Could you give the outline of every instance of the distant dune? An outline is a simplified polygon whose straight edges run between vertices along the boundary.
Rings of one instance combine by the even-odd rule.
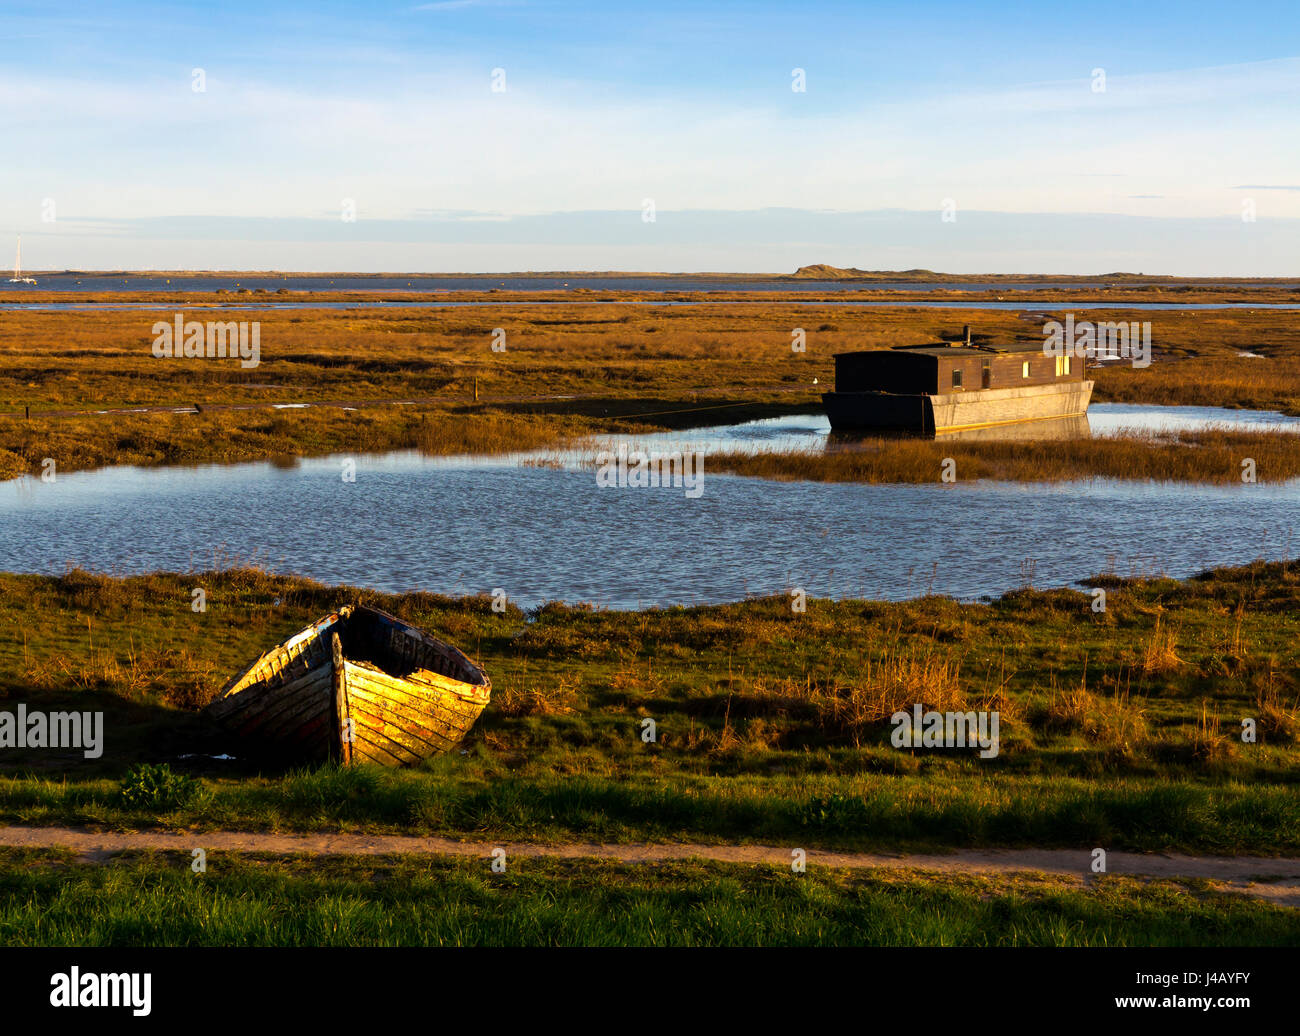
[[[902,271],[873,271],[854,268],[844,268],[832,266],[828,264],[816,264],[801,267],[792,275],[792,279],[837,280],[897,280],[924,281],[941,279],[946,281],[960,280],[969,275],[956,275],[937,273],[927,269],[913,269]]]
[[[951,283],[980,282],[1030,283],[1042,281],[1065,283],[1075,282],[1086,283],[1104,282],[1118,284],[1189,283],[1293,283],[1293,278],[1190,277],[1123,272],[1112,272],[1084,275],[1060,274],[959,274],[938,272],[926,269],[892,270],[867,270],[837,267],[827,264],[814,264],[801,267],[792,274],[778,278],[785,280],[805,280],[834,281],[838,280],[908,282],[920,283],[937,282]]]

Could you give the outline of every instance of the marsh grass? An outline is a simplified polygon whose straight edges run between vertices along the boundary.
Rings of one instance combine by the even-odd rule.
[[[941,773],[776,774],[717,777],[653,774],[635,780],[589,773],[496,774],[462,760],[424,772],[318,769],[257,778],[204,779],[202,800],[187,809],[127,809],[118,800],[118,783],[0,778],[6,821],[28,824],[73,823],[124,829],[159,827],[172,829],[430,834],[525,841],[671,841],[811,845],[826,849],[925,852],[948,848],[1117,846],[1134,851],[1295,855],[1300,849],[1300,808],[1293,786],[1218,781],[1175,782],[1153,778],[1095,779],[1077,777]]]
[[[1259,734],[1268,742],[1289,745],[1300,741],[1300,696],[1286,700],[1276,682],[1271,678],[1274,674],[1270,673],[1269,684],[1256,696],[1255,703],[1259,716],[1258,723]]]
[[[833,352],[935,342],[966,322],[1000,342],[1033,338],[1038,330],[1014,312],[825,307],[803,304],[649,307],[621,305],[514,307],[504,297],[499,308],[468,310],[265,311],[240,314],[262,322],[262,365],[248,372],[219,361],[155,361],[148,349],[157,312],[8,312],[0,329],[0,478],[30,473],[48,456],[65,472],[114,464],[191,464],[414,448],[440,453],[483,453],[558,446],[575,435],[694,426],[819,409],[819,395],[833,380]],[[1246,407],[1300,414],[1300,323],[1293,314],[1275,310],[1150,314],[1159,362],[1139,371],[1115,365],[1093,371],[1096,401]],[[1289,469],[1282,444],[1208,439],[1161,447],[1135,440],[1113,445],[1062,445],[1061,460],[1005,457],[985,444],[962,444],[961,478],[1059,478],[1096,476],[1219,481],[1239,476],[1242,446],[1260,449],[1260,479],[1278,479]],[[873,459],[802,462],[767,462],[770,476],[880,481],[928,481],[937,469],[930,451],[894,447]],[[202,414],[47,417],[46,412],[198,404]],[[357,411],[267,410],[271,405],[333,401],[361,407]],[[811,327],[807,353],[791,354],[789,328]],[[491,332],[497,325],[508,330],[508,352],[490,353]],[[363,407],[368,401],[433,400],[420,406]],[[1089,314],[1096,319],[1125,319],[1138,314],[1118,308]],[[242,411],[213,410],[230,404],[265,408]],[[1265,360],[1241,358],[1242,351],[1263,353]]]
[[[1238,743],[1231,732],[1224,727],[1217,708],[1211,711],[1209,703],[1202,701],[1191,742],[1192,755],[1198,760],[1211,765],[1224,763],[1238,757]]]
[[[558,675],[545,681],[537,680],[524,684],[513,683],[494,693],[493,705],[502,715],[511,717],[567,715],[575,712],[582,704],[580,692],[581,681],[577,677]]]
[[[455,454],[488,455],[565,445],[570,439],[587,435],[597,426],[582,415],[505,414],[454,408],[389,406],[351,412],[335,408],[292,411],[292,416],[269,416],[260,412],[215,411],[196,415],[134,415],[115,417],[70,417],[12,424],[0,419],[0,438],[10,449],[0,455],[0,475],[11,477],[38,472],[45,457],[56,459],[57,471],[64,472],[124,464],[143,466],[230,463],[267,460],[283,465],[294,463],[295,458],[336,454],[352,455],[414,449],[435,457]]]
[[[1033,450],[1016,441],[954,441],[865,437],[851,448],[819,453],[810,450],[712,453],[706,459],[711,471],[775,479],[838,482],[938,484],[945,458],[955,460],[957,481],[988,480],[1039,482],[1074,481],[1101,478],[1124,480],[1241,484],[1243,458],[1256,461],[1256,479],[1261,482],[1285,481],[1300,477],[1300,436],[1288,432],[1188,431],[1157,437],[1142,433],[1042,444]]]
[[[818,680],[809,675],[800,680],[788,678],[772,681],[759,676],[750,683],[738,709],[744,709],[750,718],[762,721],[755,730],[761,744],[770,744],[774,734],[769,721],[782,717],[801,714],[814,716],[828,738],[860,747],[866,742],[879,742],[891,716],[919,704],[928,711],[964,711],[970,706],[959,677],[959,662],[945,654],[931,651],[921,655],[900,652],[898,645],[891,645],[876,657],[865,659],[863,672],[858,680]]]
[[[1090,596],[1074,590],[1021,588],[989,604],[963,604],[937,597],[898,602],[812,600],[802,615],[777,597],[705,607],[616,612],[552,603],[525,614],[512,605],[498,615],[489,598],[381,594],[244,568],[118,578],[73,571],[59,577],[0,575],[0,623],[24,633],[0,644],[0,709],[17,702],[105,711],[105,753],[99,761],[36,750],[5,750],[0,819],[17,822],[510,833],[518,837],[785,839],[796,836],[811,798],[841,795],[845,825],[821,833],[842,845],[1118,844],[1270,853],[1300,847],[1294,702],[1300,693],[1300,563],[1259,563],[1184,580],[1102,577],[1089,583],[1108,587],[1107,612],[1092,613]],[[267,763],[211,761],[212,755],[241,753],[201,724],[196,710],[212,689],[273,644],[348,600],[375,604],[465,648],[485,665],[493,681],[493,701],[458,751],[410,771],[284,772]],[[1000,712],[1001,752],[981,761],[974,751],[894,749],[889,716],[920,701],[928,710]],[[203,806],[162,816],[125,812],[112,796],[112,782],[136,762],[164,763],[202,778],[212,795]],[[1143,660],[1154,643],[1184,663],[1149,673]],[[1259,720],[1259,744],[1236,744],[1243,716]],[[208,613],[189,611],[193,585],[208,588]],[[1231,674],[1221,670],[1225,648],[1242,652]],[[646,718],[656,721],[657,740],[641,739]]]
[[[1178,638],[1175,631],[1162,628],[1162,618],[1158,616],[1145,646],[1141,664],[1143,672],[1148,676],[1175,673],[1185,665],[1184,660],[1177,655]]]
[[[1029,722],[1038,730],[1049,733],[1071,733],[1083,735],[1090,743],[1128,755],[1144,747],[1150,735],[1145,708],[1132,703],[1127,691],[1103,698],[1088,689],[1085,679],[1075,686],[1064,688],[1053,686],[1045,699],[1035,702],[1030,711]]]

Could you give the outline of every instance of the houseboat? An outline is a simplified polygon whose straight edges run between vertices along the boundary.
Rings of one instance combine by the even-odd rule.
[[[1045,355],[1041,341],[1000,345],[972,344],[968,327],[963,341],[835,354],[835,390],[821,396],[833,431],[874,431],[937,435],[1045,421],[1067,421],[1085,417],[1094,383],[1085,379],[1085,360],[1081,357]]]

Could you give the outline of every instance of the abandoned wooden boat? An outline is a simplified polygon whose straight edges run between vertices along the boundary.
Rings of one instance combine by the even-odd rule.
[[[204,712],[255,753],[306,761],[336,760],[346,764],[365,762],[391,766],[408,765],[449,750],[464,737],[490,699],[490,682],[485,672],[459,650],[376,608],[360,606],[339,608],[266,653],[224,687]]]

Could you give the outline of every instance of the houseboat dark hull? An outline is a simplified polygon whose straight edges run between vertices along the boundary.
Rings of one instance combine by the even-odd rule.
[[[982,389],[941,394],[915,394],[880,392],[832,392],[823,394],[822,400],[833,431],[897,432],[921,435],[935,435],[1081,417],[1086,415],[1093,386],[1093,381],[1070,381],[1061,383],[1000,389]]]

